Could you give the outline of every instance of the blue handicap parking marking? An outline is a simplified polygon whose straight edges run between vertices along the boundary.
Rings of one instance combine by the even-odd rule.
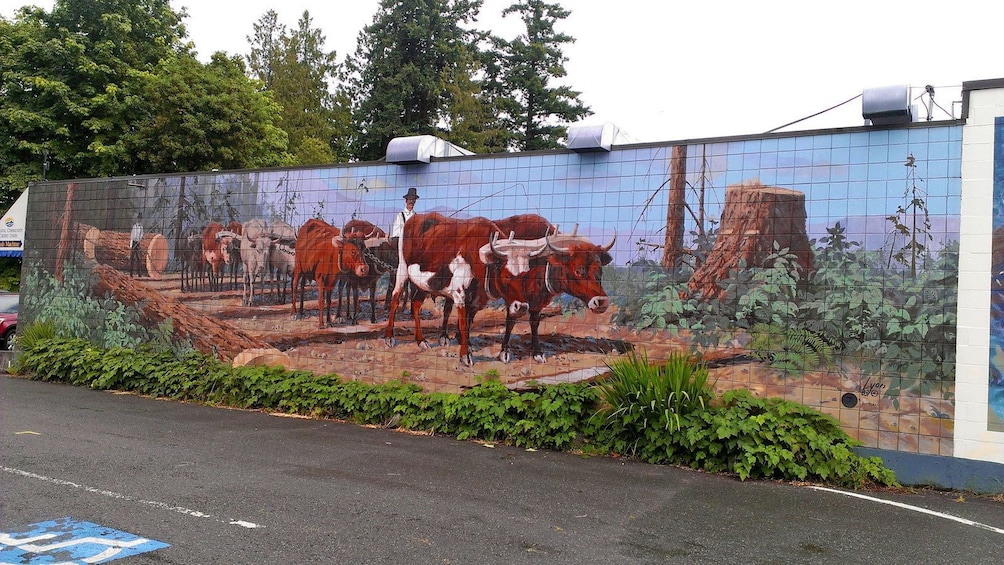
[[[96,564],[169,547],[168,544],[92,523],[64,518],[29,525],[23,532],[0,532],[0,565],[14,564],[23,565],[49,564],[58,565]]]

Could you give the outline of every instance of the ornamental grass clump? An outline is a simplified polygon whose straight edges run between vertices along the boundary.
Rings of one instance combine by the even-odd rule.
[[[683,427],[688,415],[705,410],[714,397],[709,380],[709,372],[706,366],[681,353],[674,353],[662,364],[650,363],[645,353],[639,354],[632,352],[623,358],[607,365],[611,374],[596,384],[600,405],[596,413],[606,433],[601,433],[616,451],[639,455],[639,445],[648,450],[645,446],[659,446],[666,449],[666,440]]]

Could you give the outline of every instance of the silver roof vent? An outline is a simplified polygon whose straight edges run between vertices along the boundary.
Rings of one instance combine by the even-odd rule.
[[[868,125],[887,125],[909,123],[913,121],[913,113],[909,98],[910,88],[906,85],[896,85],[877,88],[865,89],[862,95],[862,116]]]
[[[633,143],[634,141],[629,135],[622,131],[614,124],[608,122],[600,124],[576,124],[569,126],[567,134],[568,140],[567,146],[569,150],[579,152],[610,151],[612,146]]]
[[[437,137],[430,135],[412,136],[393,138],[388,145],[385,160],[390,163],[401,164],[431,163],[432,157],[449,157],[474,155],[474,153]]]

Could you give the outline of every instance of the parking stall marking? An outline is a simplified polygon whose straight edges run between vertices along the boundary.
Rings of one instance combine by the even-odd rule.
[[[26,530],[15,533],[0,532],[0,564],[19,564],[32,565],[51,564],[62,565],[97,564],[169,547],[170,544],[150,539],[85,521],[78,521],[66,517],[60,519],[41,522],[29,526]]]
[[[65,480],[46,476],[18,469],[0,466],[1,471],[24,477],[69,487],[112,498],[137,503],[178,513],[197,518],[205,518],[229,525],[234,525],[250,529],[264,528],[266,526],[241,519],[233,519],[229,520],[217,517],[207,513],[179,506],[175,506],[161,502],[136,498],[131,496],[80,484]]]

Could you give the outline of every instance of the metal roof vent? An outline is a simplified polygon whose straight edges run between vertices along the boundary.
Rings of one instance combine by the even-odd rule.
[[[862,95],[862,117],[866,120],[866,124],[877,125],[887,125],[909,123],[913,121],[913,114],[909,98],[910,88],[906,85],[896,85],[877,88],[865,89]]]
[[[601,124],[577,124],[569,126],[567,134],[568,139],[567,148],[573,151],[580,152],[610,151],[613,145],[633,143],[629,135],[623,132],[613,124],[608,122]]]
[[[394,138],[389,142],[385,159],[388,162],[398,164],[407,164],[430,163],[433,157],[449,157],[474,155],[474,153],[437,137],[430,135],[419,135]]]

